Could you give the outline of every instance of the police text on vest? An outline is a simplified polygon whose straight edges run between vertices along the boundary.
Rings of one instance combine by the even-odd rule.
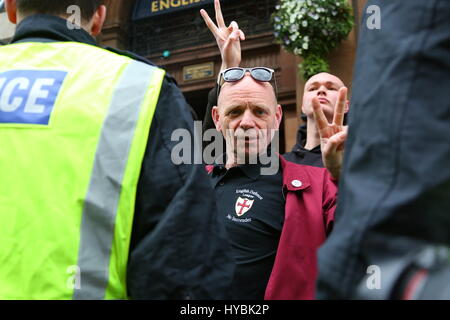
[[[0,123],[31,124],[48,125],[54,106],[63,82],[67,74],[65,71],[45,70],[12,70],[0,73]]]

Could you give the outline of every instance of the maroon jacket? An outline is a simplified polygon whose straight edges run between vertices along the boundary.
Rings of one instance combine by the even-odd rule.
[[[285,210],[285,219],[275,261],[265,294],[265,300],[284,299],[288,300],[299,299],[314,299],[317,274],[317,250],[325,240],[333,225],[337,191],[337,184],[326,169],[316,167],[301,165],[286,161],[280,156],[283,174],[283,188],[286,199]]]
[[[323,168],[301,165],[290,162],[280,156],[283,176],[283,191],[286,199],[285,208],[285,219],[273,269],[267,286],[265,296],[265,300],[277,300],[314,299],[317,274],[317,250],[325,240],[333,225],[336,204],[337,188],[336,183],[327,170]],[[207,170],[211,172],[214,166],[207,166]]]

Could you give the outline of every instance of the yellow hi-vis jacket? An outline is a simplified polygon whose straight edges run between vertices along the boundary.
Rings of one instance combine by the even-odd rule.
[[[73,42],[55,43],[20,43],[0,47],[0,299],[127,299],[126,272],[135,201],[136,190],[151,124],[164,77],[164,71],[93,46]]]

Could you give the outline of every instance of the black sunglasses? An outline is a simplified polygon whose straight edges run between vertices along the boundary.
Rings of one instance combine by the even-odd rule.
[[[217,101],[219,96],[221,87],[226,82],[236,82],[240,80],[244,77],[247,72],[249,72],[253,79],[263,82],[274,82],[273,85],[276,97],[278,97],[276,81],[275,74],[274,76],[275,71],[272,69],[264,67],[244,68],[235,67],[231,68],[225,70],[220,73],[219,84],[217,92]]]

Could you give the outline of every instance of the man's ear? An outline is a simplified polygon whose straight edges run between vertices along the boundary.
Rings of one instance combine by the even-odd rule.
[[[303,114],[307,114],[305,112],[304,105],[302,102],[301,110]]]
[[[5,2],[5,6],[9,21],[14,24],[18,23],[17,22],[17,11],[16,0],[6,0]]]
[[[105,5],[100,5],[94,14],[94,15],[92,19],[92,25],[91,29],[90,34],[94,37],[98,36],[101,32],[105,21],[106,20],[107,10]]]
[[[221,131],[222,128],[221,127],[219,119],[220,118],[219,111],[217,106],[214,106],[211,112],[212,118],[215,124],[216,130]]]
[[[348,113],[350,104],[350,102],[351,101],[347,100],[345,106],[344,112],[347,113]]]
[[[282,119],[283,114],[281,105],[277,105],[276,109],[276,113],[277,127],[278,125],[277,129],[279,129]]]

